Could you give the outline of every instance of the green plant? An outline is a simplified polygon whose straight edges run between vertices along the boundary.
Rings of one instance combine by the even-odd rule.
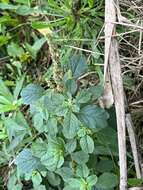
[[[85,70],[79,66],[80,62],[72,62],[71,67],[67,69],[62,82],[64,87],[63,92],[59,93],[53,89],[45,89],[35,84],[30,84],[25,88],[21,92],[22,99],[25,104],[30,106],[30,112],[32,119],[33,133],[35,133],[34,140],[24,146],[16,157],[15,162],[20,179],[32,180],[33,185],[36,189],[52,187],[52,189],[56,188],[61,189],[71,189],[91,190],[94,186],[105,189],[111,189],[118,184],[117,176],[113,173],[115,165],[108,159],[111,155],[116,157],[118,155],[116,134],[115,130],[108,126],[108,122],[109,114],[104,110],[96,105],[94,105],[98,97],[96,97],[92,92],[93,88],[83,89],[77,87],[77,79]],[[100,90],[96,87],[95,85],[95,90]],[[111,167],[108,167],[109,161]],[[8,121],[12,124],[12,120]],[[101,163],[98,166],[97,163]]]
[[[6,77],[7,81],[0,80],[0,168],[7,168],[8,172],[8,181],[4,182],[7,186],[7,190],[17,190],[33,188],[35,190],[79,190],[113,190],[118,184],[118,158],[117,137],[114,123],[110,112],[99,107],[98,102],[103,93],[102,69],[99,67],[95,70],[95,65],[102,62],[100,49],[94,42],[103,24],[103,1],[93,0],[70,1],[48,0],[34,1],[36,0],[15,0],[13,4],[8,0],[2,0],[0,4],[0,10],[2,10],[0,21],[0,46],[2,50],[1,56],[8,56],[8,62],[6,65]],[[42,66],[46,72],[41,72],[39,78],[43,80],[37,80],[37,75],[34,79],[34,83],[29,84],[23,89],[23,83],[30,83],[33,76],[40,66],[40,58],[44,62],[45,57],[50,58],[52,63],[47,66]],[[86,53],[84,54],[68,48],[64,45],[70,45],[79,46],[85,49],[91,48],[91,54]],[[40,50],[47,41],[50,57],[44,48],[45,55]],[[94,83],[90,83],[91,77],[90,70],[94,70],[94,74],[98,79],[94,79]],[[5,179],[2,174],[1,182]],[[10,89],[5,85],[9,83]],[[4,186],[0,181],[0,185]],[[33,72],[33,67],[36,68]],[[1,75],[5,78],[4,74]]]

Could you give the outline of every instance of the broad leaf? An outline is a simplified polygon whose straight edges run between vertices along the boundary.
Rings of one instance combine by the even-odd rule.
[[[92,153],[94,149],[94,142],[90,136],[87,135],[83,137],[80,139],[80,145],[83,151],[88,153]]]
[[[44,93],[44,89],[41,87],[35,84],[30,84],[22,90],[21,95],[25,104],[31,104],[35,101],[42,97]]]
[[[75,137],[79,128],[79,124],[80,124],[77,118],[73,113],[69,112],[68,111],[67,115],[65,115],[63,127],[63,134],[66,138],[71,139]]]
[[[48,182],[53,186],[59,186],[61,182],[61,180],[59,176],[53,172],[48,171],[47,174]]]
[[[35,188],[39,185],[41,184],[42,180],[42,178],[39,172],[34,172],[32,175],[32,179],[33,185]]]
[[[8,45],[7,49],[9,56],[14,57],[21,57],[24,53],[24,51],[22,47],[21,47],[17,44],[13,42],[9,45]]]
[[[72,169],[67,167],[63,167],[58,169],[55,171],[55,172],[60,175],[65,182],[68,182],[69,179],[73,177],[74,174],[72,170],[70,170]]]
[[[91,187],[97,183],[97,179],[98,179],[96,175],[92,175],[88,177],[87,177],[86,181],[90,187]]]
[[[109,172],[113,170],[114,170],[114,164],[112,160],[101,160],[101,161],[97,163],[96,170],[99,172]]]
[[[81,90],[78,94],[76,98],[77,103],[81,103],[80,104],[89,102],[89,101],[91,98],[91,93],[85,89]]]
[[[104,109],[103,111],[103,109],[96,106],[89,105],[84,107],[83,107],[80,112],[79,117],[79,118],[85,125],[86,126],[96,131],[101,130],[103,128],[107,127],[107,123],[108,115]]]
[[[77,166],[76,175],[82,178],[87,178],[89,174],[90,171],[89,171],[88,167],[84,164],[80,165]]]
[[[97,188],[106,189],[104,190],[109,189],[110,189],[118,185],[118,178],[115,174],[111,173],[103,173],[100,177],[99,175],[98,181],[96,185]]]
[[[73,160],[79,164],[81,164],[81,165],[86,163],[86,161],[87,163],[89,159],[89,155],[86,153],[82,151],[78,151],[78,152],[71,153],[73,154],[71,155]]]
[[[32,152],[34,156],[40,158],[45,155],[48,149],[48,144],[47,143],[42,141],[43,142],[38,141],[40,142],[37,141],[35,142],[33,142],[32,147]]]
[[[41,113],[37,113],[33,116],[33,120],[34,126],[37,130],[39,132],[44,132],[44,123],[43,118]]]
[[[20,172],[26,174],[26,173],[30,173],[38,168],[39,163],[37,159],[34,157],[33,156],[30,149],[23,149],[18,155],[16,158],[15,164],[16,164]]]
[[[65,147],[68,152],[70,153],[74,152],[75,148],[76,150],[77,143],[76,139],[72,139],[67,142]]]
[[[74,77],[77,78],[86,72],[88,68],[85,57],[83,56],[85,55],[75,55],[73,56],[72,56],[70,60],[69,67],[70,68],[72,72]]]

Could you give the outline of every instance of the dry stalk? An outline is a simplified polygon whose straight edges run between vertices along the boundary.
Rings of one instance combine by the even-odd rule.
[[[108,83],[105,82],[105,92],[104,96],[106,96],[106,90],[108,96],[109,92],[113,90],[115,106],[116,110],[117,125],[118,137],[119,155],[120,175],[120,190],[127,190],[127,171],[126,150],[126,138],[125,119],[125,115],[123,86],[121,74],[121,68],[118,50],[118,45],[117,41],[111,36],[115,33],[115,29],[116,17],[116,9],[115,2],[112,0],[105,0],[105,51],[104,70],[104,80],[106,81],[105,79],[109,79],[110,81],[110,77],[111,75],[112,89],[106,84],[111,84],[109,80]],[[108,71],[110,72],[110,76],[109,75]],[[109,67],[108,69],[108,65],[109,63]],[[106,89],[107,87],[108,89],[107,91]]]
[[[141,179],[142,177],[140,166],[138,152],[136,140],[135,136],[134,127],[132,121],[131,116],[130,114],[126,114],[126,123],[127,129],[129,136],[131,145],[132,151],[133,156],[135,165],[136,175],[138,179]]]

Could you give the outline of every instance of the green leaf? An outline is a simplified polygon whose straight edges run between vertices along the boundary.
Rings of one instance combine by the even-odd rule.
[[[29,4],[31,0],[23,0],[25,1],[21,0],[15,0],[16,3],[21,3],[22,4],[29,5]]]
[[[46,39],[44,38],[40,38],[42,39],[37,39],[35,43],[31,46],[30,44],[26,43],[25,42],[25,46],[27,50],[33,58],[34,59],[36,59],[38,53],[41,48],[46,41]]]
[[[89,92],[85,89],[84,89],[80,91],[76,97],[77,104],[78,103],[80,103],[81,104],[89,102],[91,98],[91,93]]]
[[[90,136],[87,135],[83,137],[80,139],[80,145],[83,151],[88,153],[92,153],[94,150],[94,142]]]
[[[4,82],[0,79],[0,95],[7,99],[8,101],[12,103],[13,101],[14,100],[12,95],[7,87]]]
[[[25,76],[23,76],[18,80],[16,82],[16,86],[14,90],[14,94],[13,92],[14,96],[14,99],[17,100],[21,90],[24,82]]]
[[[47,174],[48,181],[51,185],[55,187],[55,186],[59,186],[61,181],[59,176],[53,172],[48,171]]]
[[[97,163],[96,169],[97,171],[102,173],[105,172],[109,172],[113,170],[114,168],[114,164],[112,160],[101,160],[101,161]]]
[[[85,125],[86,126],[96,131],[98,131],[102,129],[103,128],[107,127],[107,123],[108,115],[106,111],[101,108],[100,108],[96,106],[86,105],[88,106],[83,107],[80,112],[79,117],[79,118]]]
[[[79,188],[73,188],[69,185],[66,185],[63,190],[79,190]]]
[[[143,179],[129,178],[128,181],[128,185],[130,185],[132,187],[139,186],[143,185]]]
[[[58,168],[59,168],[63,165],[64,161],[64,159],[63,155],[60,154],[60,151],[50,152],[50,151],[47,153],[43,156],[42,155],[41,161],[44,166],[46,166],[46,168],[50,171],[54,171]]]
[[[97,189],[98,188],[104,189],[107,190],[105,189],[110,189],[117,186],[118,184],[118,178],[115,174],[111,173],[102,173],[104,174],[100,175],[96,184]]]
[[[48,111],[51,115],[64,116],[68,110],[67,107],[66,105],[65,107],[65,99],[63,95],[59,93],[52,92],[48,92],[44,99],[44,104],[46,107]]]
[[[71,154],[73,160],[79,164],[81,164],[81,165],[86,163],[86,161],[87,163],[89,159],[89,155],[86,153],[82,151],[77,151],[79,152],[75,152]]]
[[[27,133],[27,128],[21,124],[20,123],[20,126],[18,122],[11,118],[7,118],[4,120],[4,124],[7,130],[7,133],[10,141],[13,141],[11,140],[15,137],[21,136],[23,138]]]
[[[50,117],[47,122],[47,128],[50,135],[54,136],[58,133],[57,120],[55,117]]]
[[[84,164],[80,165],[77,166],[76,175],[82,178],[87,178],[89,174],[89,170],[88,167]]]
[[[46,190],[45,186],[44,185],[40,185],[36,187],[36,190]]]
[[[41,161],[43,165],[45,165],[48,170],[50,171],[54,171],[62,166],[64,162],[64,142],[62,138],[58,138],[54,137],[56,138],[49,139],[48,149],[46,154],[41,157]]]
[[[34,21],[33,21],[31,25],[32,25],[32,28],[37,29],[43,29],[47,28],[47,29],[51,26],[50,23],[50,22]]]
[[[93,100],[97,100],[98,99],[103,95],[104,89],[103,85],[101,84],[97,84],[99,85],[89,87],[87,90],[91,95]]]
[[[5,35],[0,35],[0,47],[8,43],[8,41],[12,38],[8,35],[4,36]]]
[[[37,130],[39,132],[44,132],[44,123],[43,118],[41,113],[36,113],[33,117],[34,126]]]
[[[73,175],[74,175],[72,170],[70,170],[72,169],[67,167],[64,167],[57,169],[55,172],[60,175],[65,182],[68,182],[69,179],[73,177]]]
[[[39,163],[37,159],[34,157],[33,156],[30,149],[24,149],[17,155],[15,163],[17,166],[20,172],[26,174],[26,173],[30,173],[38,168]]]
[[[18,7],[11,4],[5,3],[0,3],[0,9],[5,10],[13,10],[17,8]]]
[[[75,148],[76,150],[77,143],[76,139],[72,139],[67,142],[65,147],[68,152],[70,153],[74,152]]]
[[[41,184],[42,180],[42,178],[39,172],[34,172],[32,175],[32,179],[33,185],[35,188],[39,185]]]
[[[66,138],[71,139],[75,137],[79,128],[80,123],[79,122],[77,118],[73,113],[69,112],[65,115],[63,127],[63,134]]]
[[[84,55],[77,55],[79,54],[72,56],[70,60],[69,67],[70,68],[72,72],[74,77],[77,78],[86,72],[88,68],[86,61],[86,57],[85,59]]]
[[[75,188],[79,188],[80,190],[81,184],[81,180],[80,179],[72,178],[68,181],[68,185],[69,183],[70,187]]]
[[[11,44],[7,46],[7,49],[9,56],[14,57],[21,57],[24,53],[24,51],[22,47],[21,47],[17,44],[13,42]]]
[[[24,5],[19,6],[16,10],[16,13],[22,16],[26,16],[32,13],[33,9],[28,6]]]
[[[40,158],[45,155],[48,149],[48,144],[47,143],[42,141],[43,142],[35,141],[37,142],[33,142],[32,145],[32,152],[34,156]]]
[[[98,179],[96,175],[90,175],[92,176],[87,177],[86,182],[87,182],[90,187],[91,185],[91,187],[97,183],[97,179]]]
[[[73,79],[68,79],[65,84],[67,90],[70,94],[74,95],[76,93],[77,89],[77,84],[75,80]]]
[[[21,95],[25,104],[31,104],[35,101],[39,99],[43,96],[44,92],[44,89],[41,87],[35,84],[30,84],[24,88],[21,93]]]
[[[13,174],[9,176],[8,182],[7,186],[8,190],[12,190],[10,189],[15,190],[22,190],[22,186],[23,186],[21,182],[18,182],[17,177],[14,172]]]

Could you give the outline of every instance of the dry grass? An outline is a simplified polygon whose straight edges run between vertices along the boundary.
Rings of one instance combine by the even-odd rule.
[[[120,31],[121,30],[122,32],[119,32],[118,36],[119,44],[120,44],[119,48],[122,67],[122,71],[123,77],[128,75],[129,80],[129,84],[131,80],[132,85],[130,89],[126,89],[126,93],[129,106],[129,110],[131,113],[135,127],[140,149],[141,154],[143,155],[143,101],[143,30],[138,28],[143,28],[143,1],[141,0],[134,0],[136,1],[128,0],[121,0],[120,3],[120,7],[121,15],[129,19],[129,20],[132,24],[125,23],[128,25],[126,26],[118,26],[119,30]],[[134,25],[139,27],[131,27],[131,25]]]

